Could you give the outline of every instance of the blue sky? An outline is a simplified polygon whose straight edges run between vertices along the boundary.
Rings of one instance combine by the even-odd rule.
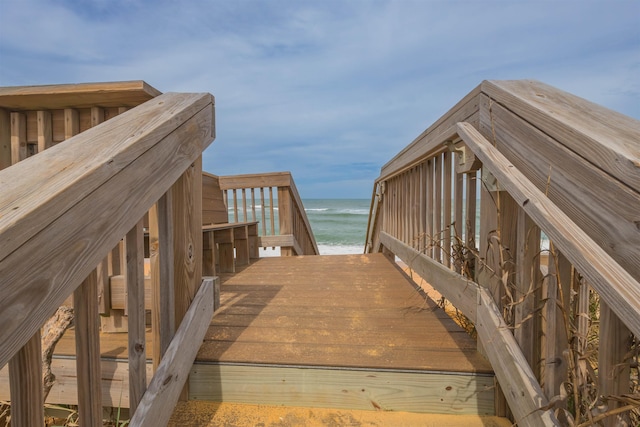
[[[507,1],[351,0],[213,0],[209,1],[143,0],[0,0],[0,86],[130,80],[142,79],[163,92],[210,92],[216,96],[217,139],[204,154],[204,169],[220,175],[291,170],[303,198],[369,198],[380,167],[483,80],[534,78],[636,118],[640,118],[640,1],[608,0]]]

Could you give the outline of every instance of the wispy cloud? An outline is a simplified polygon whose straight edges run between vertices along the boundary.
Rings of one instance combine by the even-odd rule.
[[[636,118],[640,117],[640,32],[638,28],[640,1],[444,1],[400,0],[342,1],[244,0],[240,1],[98,0],[83,1],[3,0],[0,4],[0,85],[15,85],[143,79],[163,91],[209,91],[216,96],[218,139],[204,154],[205,169],[220,174],[291,170],[304,197],[369,197],[373,180],[381,166],[484,79],[535,78]]]

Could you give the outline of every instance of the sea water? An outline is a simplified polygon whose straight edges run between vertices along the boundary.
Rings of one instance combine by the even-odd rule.
[[[364,252],[367,227],[371,201],[367,199],[302,199],[306,214],[315,237],[317,245],[321,255],[340,254],[360,254]],[[261,248],[261,256],[279,256],[279,249]],[[548,249],[548,239],[542,235],[542,249]],[[479,224],[480,216],[480,204],[478,199],[476,217],[476,223]],[[276,233],[278,233],[277,226],[278,221],[275,217]],[[277,218],[277,207],[274,207],[274,213]],[[268,208],[266,221],[269,222]],[[263,207],[257,206],[258,211]],[[252,220],[251,216],[246,220]],[[475,236],[477,242],[479,236]]]

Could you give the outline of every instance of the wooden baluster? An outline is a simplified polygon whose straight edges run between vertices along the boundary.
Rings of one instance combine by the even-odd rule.
[[[64,110],[64,134],[65,140],[77,135],[80,131],[79,115],[77,110],[68,108]]]
[[[443,241],[443,245],[444,263],[447,267],[451,267],[451,244],[452,202],[452,157],[450,152],[447,151],[443,154],[444,170],[443,202],[444,204]]]
[[[0,108],[0,170],[9,167],[12,163],[11,122],[11,115],[6,109]]]
[[[173,262],[174,238],[172,216],[172,209],[173,205],[171,189],[158,200],[151,210],[149,216],[149,232],[152,302],[152,308],[151,312],[152,318],[153,367],[155,372],[173,337],[175,329],[174,284],[174,266]]]
[[[41,334],[39,329],[33,336],[9,361],[9,377],[11,401],[11,425],[15,427],[28,426],[44,426],[44,409],[42,375],[41,344]]]
[[[622,321],[617,317],[604,300],[600,298],[600,312],[598,370],[598,382],[600,395],[604,396],[607,410],[613,410],[624,405],[620,402],[611,399],[606,400],[610,396],[619,396],[630,393],[630,360],[627,354],[630,349],[630,331]],[[602,424],[606,427],[631,426],[628,412],[605,418]]]
[[[232,193],[233,195],[233,217],[235,223],[239,222],[238,208],[237,191],[236,189],[233,189]]]
[[[97,277],[95,269],[74,292],[75,333],[76,345],[76,359],[78,403],[79,426],[102,427],[102,402],[100,352],[97,291]]]
[[[254,188],[251,188],[251,199],[252,213],[252,217],[251,221],[256,221],[256,212],[255,195]]]
[[[417,248],[421,252],[423,252],[426,246],[425,247],[426,238],[425,240],[426,230],[426,212],[427,208],[426,195],[426,165],[423,161],[418,167],[419,175],[418,173],[419,187],[418,191],[419,209],[418,219],[419,229],[419,233],[420,237]]]
[[[243,218],[243,222],[247,222],[248,221],[247,206],[246,199],[247,201],[246,193],[246,189],[243,188],[242,191],[242,198]]]
[[[435,164],[435,183],[434,196],[435,200],[434,205],[434,241],[435,249],[434,254],[435,258],[438,262],[442,262],[442,240],[443,236],[442,213],[442,156],[439,155],[434,158]]]
[[[454,223],[455,243],[457,250],[457,255],[454,260],[456,272],[461,273],[463,267],[464,261],[461,257],[463,256],[462,247],[461,247],[464,243],[463,236],[465,228],[463,220],[463,185],[465,174],[458,172],[458,163],[456,160],[455,165],[455,173],[454,206]]]
[[[468,250],[467,261],[470,268],[473,268],[474,256],[470,250],[477,248],[476,235],[476,206],[477,188],[476,190],[477,182],[477,172],[473,172],[465,175],[466,183],[466,205],[465,228],[465,244]]]
[[[176,327],[178,327],[196,294],[202,278],[202,181],[202,157],[200,156],[172,186],[172,192],[174,228],[174,279],[175,317]],[[181,400],[188,400],[188,381],[181,396]]]
[[[540,350],[539,331],[539,323],[540,317],[536,310],[540,296],[540,230],[523,209],[518,209],[516,263],[517,267],[515,281],[515,290],[514,297],[517,303],[514,309],[514,335],[522,351],[524,356],[534,373],[539,371],[538,367]]]
[[[550,254],[548,265],[548,274],[545,281],[545,288],[543,292],[546,300],[543,310],[544,344],[544,360],[542,382],[543,390],[549,399],[560,394],[561,383],[567,380],[567,361],[564,356],[564,352],[568,349],[567,327],[564,316],[569,316],[569,302],[572,277],[572,267],[569,261],[559,252],[552,250]]]
[[[273,187],[269,187],[269,199],[270,217],[271,235],[275,235],[275,223],[274,206]]]
[[[262,236],[267,236],[266,225],[266,207],[264,193],[264,187],[260,187],[260,191],[261,213],[261,220]]]
[[[426,217],[426,232],[427,236],[426,249],[426,255],[433,258],[433,240],[434,232],[433,228],[434,220],[434,196],[433,192],[434,184],[434,176],[433,159],[427,160],[426,196],[427,198]]]
[[[50,147],[51,147],[53,141],[52,118],[52,114],[48,111],[37,111],[37,137],[38,143],[37,152],[42,152]]]
[[[146,356],[144,290],[144,248],[143,223],[141,219],[126,236],[126,259],[127,265],[126,274],[128,317],[128,350],[129,372],[129,402],[131,413],[134,413],[146,389]]]
[[[13,112],[10,116],[11,120],[11,165],[15,164],[27,157],[27,122],[25,114]]]
[[[293,234],[293,217],[291,197],[289,191],[289,187],[278,187],[278,205],[279,227],[279,235],[286,235]],[[295,250],[291,247],[282,246],[281,249],[281,256],[291,256],[295,255]]]

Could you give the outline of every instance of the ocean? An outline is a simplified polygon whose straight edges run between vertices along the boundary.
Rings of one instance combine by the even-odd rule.
[[[302,201],[310,224],[314,234],[321,255],[340,254],[362,254],[364,250],[370,203],[370,199],[303,199]],[[261,248],[261,256],[279,256],[279,249]],[[548,249],[548,239],[542,234],[542,249]],[[479,223],[480,210],[478,202],[478,209],[476,213],[477,221]]]
[[[362,254],[364,250],[369,211],[371,201],[367,199],[304,199],[303,202],[308,219],[315,236],[319,251],[321,255],[334,254]]]

